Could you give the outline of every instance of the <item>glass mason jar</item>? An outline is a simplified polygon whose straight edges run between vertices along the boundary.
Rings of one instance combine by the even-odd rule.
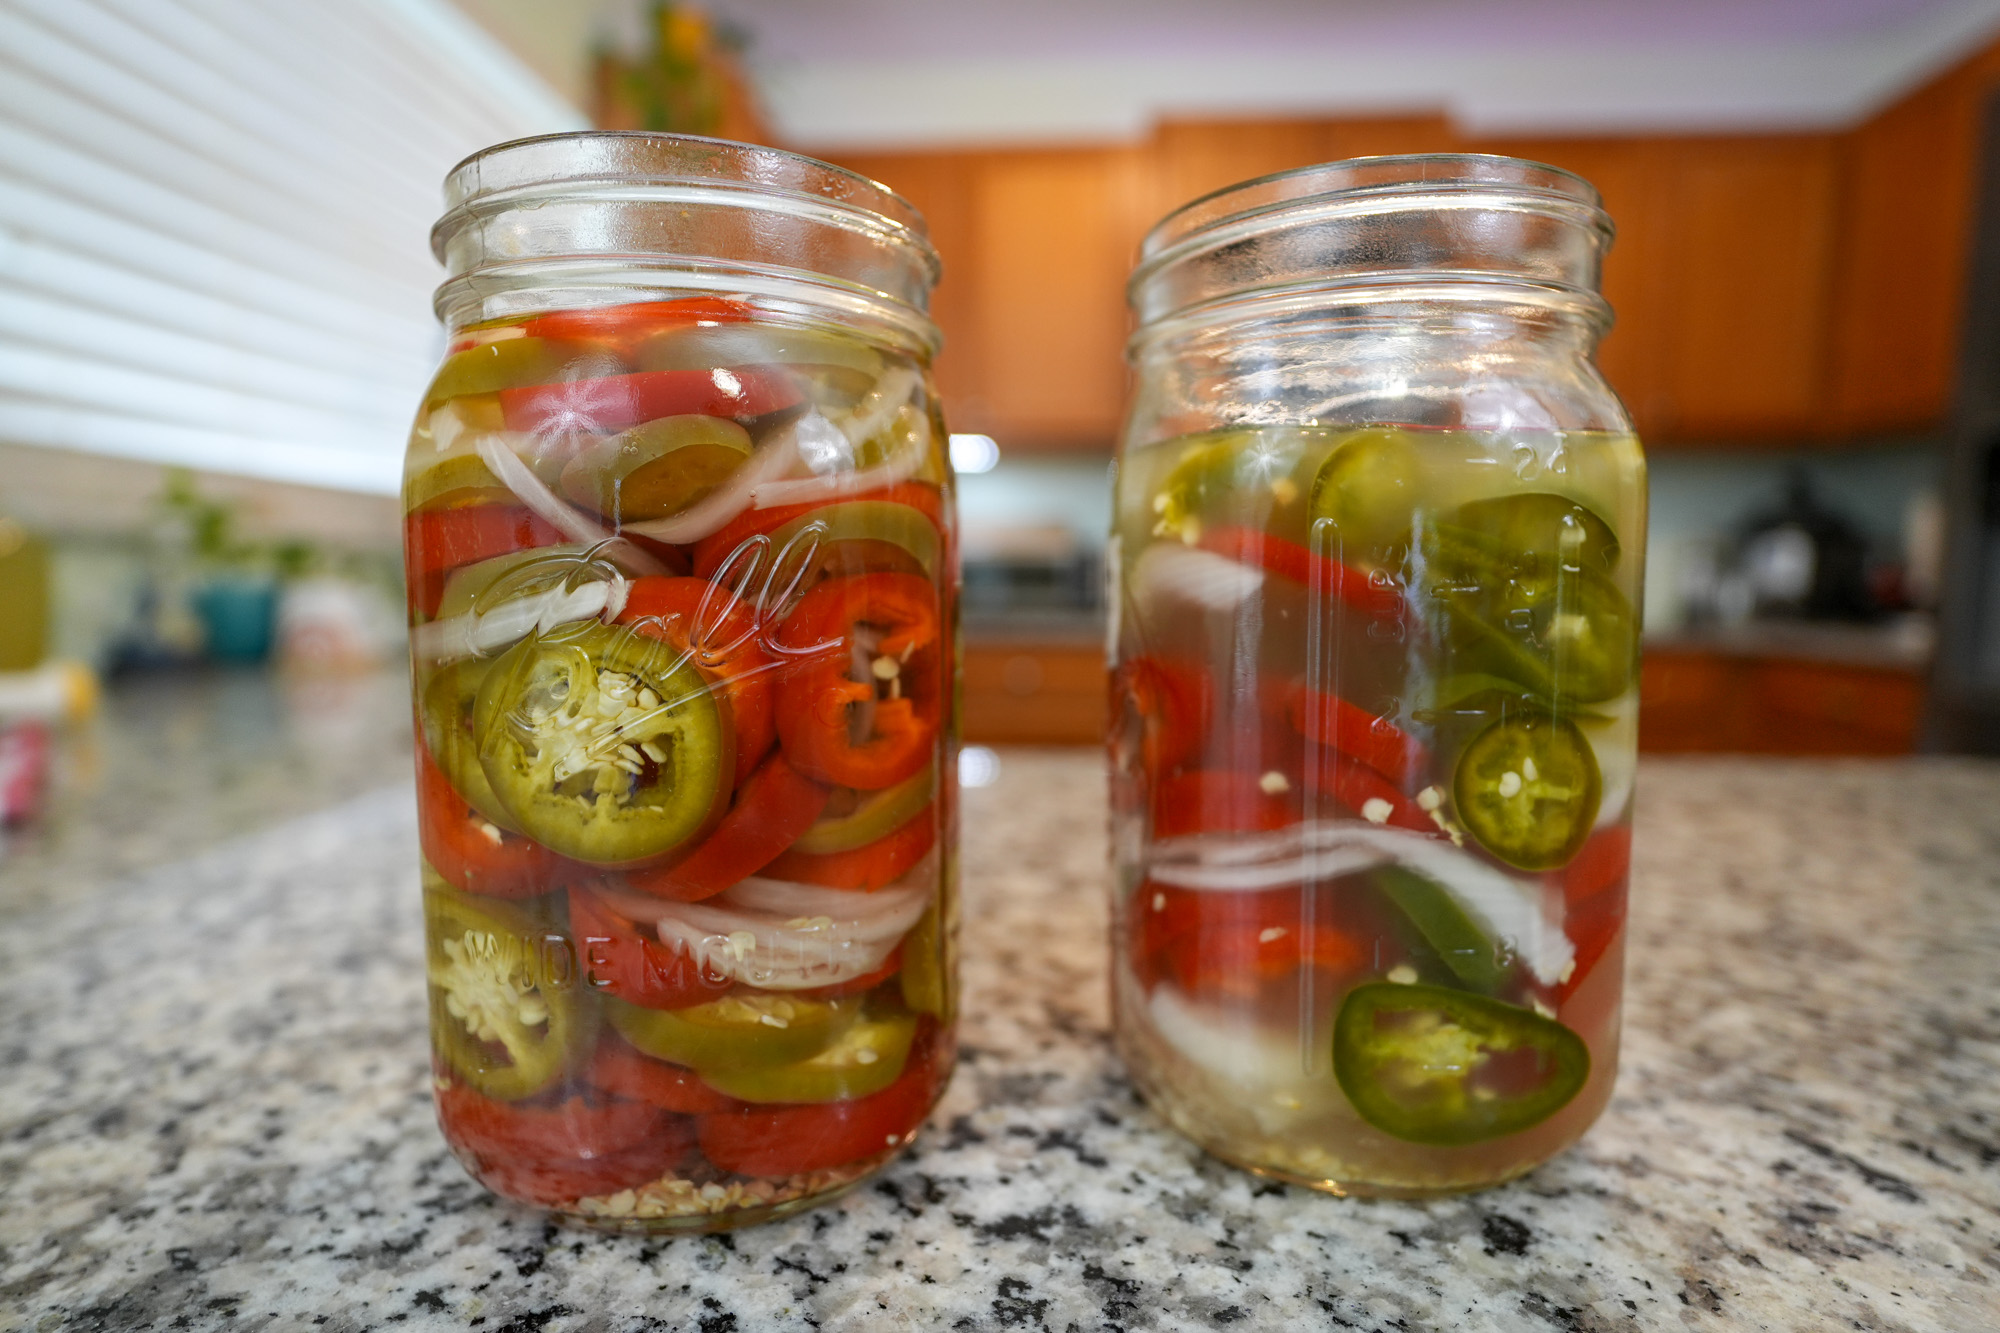
[[[634,1230],[723,1229],[820,1203],[877,1170],[913,1138],[953,1065],[956,551],[945,429],[928,368],[938,336],[925,310],[938,265],[919,214],[887,189],[831,166],[771,149],[661,134],[571,134],[503,144],[454,169],[433,246],[450,273],[436,300],[451,341],[411,433],[404,488],[431,1026],[439,1119],[455,1155],[491,1190],[593,1226]]]
[[[1485,1187],[1523,1173],[1580,1137],[1609,1099],[1616,1065],[1636,726],[1638,629],[1645,518],[1644,460],[1626,414],[1590,359],[1610,314],[1596,287],[1611,228],[1590,185],[1554,167],[1486,156],[1423,156],[1338,162],[1248,182],[1187,205],[1152,230],[1133,279],[1135,392],[1115,481],[1112,762],[1116,1035],[1133,1077],[1161,1114],[1211,1153],[1264,1174],[1335,1192],[1412,1195]]]

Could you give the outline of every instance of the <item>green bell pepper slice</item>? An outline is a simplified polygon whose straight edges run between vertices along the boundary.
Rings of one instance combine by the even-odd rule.
[[[693,664],[667,643],[620,627],[587,620],[527,637],[493,662],[475,700],[473,726],[481,763],[497,798],[524,833],[562,856],[599,865],[629,864],[655,858],[701,836],[727,805],[734,761],[733,743],[707,682]]]
[[[878,1092],[894,1083],[905,1066],[915,1033],[916,1016],[908,1014],[857,1020],[829,1046],[812,1057],[794,1063],[747,1068],[712,1069],[701,1072],[703,1081],[718,1091],[742,1101],[758,1103],[822,1103],[850,1100]]]
[[[1572,858],[1592,831],[1601,799],[1602,780],[1592,747],[1573,722],[1544,714],[1520,713],[1497,720],[1472,739],[1459,756],[1452,781],[1455,809],[1466,829],[1489,853],[1522,870],[1538,871],[1559,868]]]
[[[874,843],[907,823],[932,802],[935,788],[935,772],[928,764],[915,775],[901,783],[877,791],[853,792],[854,806],[844,813],[820,818],[792,843],[791,850],[818,855],[848,851]]]
[[[1347,994],[1335,1022],[1333,1056],[1336,1078],[1353,1107],[1367,1123],[1400,1140],[1439,1146],[1461,1146],[1503,1137],[1544,1122],[1572,1100],[1588,1080],[1591,1063],[1588,1047],[1577,1033],[1553,1019],[1494,999],[1432,985],[1379,982],[1363,984]]]
[[[861,1015],[861,997],[820,999],[753,991],[674,1010],[655,1010],[607,997],[605,1004],[613,1027],[635,1048],[656,1058],[694,1069],[703,1074],[784,1066],[808,1060],[832,1046]]]
[[[542,1091],[560,1078],[577,1053],[590,1047],[586,1012],[579,1001],[565,934],[506,904],[487,899],[475,901],[427,873],[424,894],[432,1039],[437,1052],[454,1076],[481,1094],[500,1100],[520,1100]]]

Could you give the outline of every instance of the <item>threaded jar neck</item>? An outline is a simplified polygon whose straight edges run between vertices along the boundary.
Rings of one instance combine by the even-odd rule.
[[[1595,188],[1561,168],[1493,155],[1439,154],[1354,159],[1272,175],[1217,191],[1171,213],[1149,233],[1127,292],[1140,324],[1134,347],[1196,327],[1225,325],[1289,309],[1407,300],[1415,290],[1430,302],[1531,302],[1579,316],[1601,334],[1610,312],[1598,292],[1602,259],[1613,233]]]
[[[446,211],[432,231],[432,249],[449,274],[435,296],[436,312],[449,325],[549,308],[628,301],[635,286],[664,294],[723,291],[832,311],[843,318],[884,325],[927,354],[936,348],[937,332],[926,311],[941,266],[919,211],[886,187],[833,165],[781,150],[693,136],[630,132],[585,132],[517,140],[484,150],[456,166],[445,180]]]

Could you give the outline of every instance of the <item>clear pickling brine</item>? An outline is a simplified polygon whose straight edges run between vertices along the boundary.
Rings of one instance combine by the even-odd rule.
[[[404,488],[431,1029],[439,1120],[452,1150],[489,1189],[592,1226],[713,1230],[797,1210],[848,1189],[907,1145],[939,1094],[953,1062],[954,523],[943,421],[927,367],[936,336],[921,308],[936,266],[915,214],[881,187],[790,154],[669,136],[580,135],[501,146],[455,171],[438,246],[455,274],[439,295],[452,340],[411,434]]]
[[[1638,692],[1637,656],[1645,516],[1644,459],[1622,411],[1587,359],[1606,314],[1593,288],[1607,229],[1589,186],[1564,173],[1504,159],[1416,158],[1340,163],[1221,192],[1162,223],[1135,280],[1137,395],[1117,474],[1112,555],[1114,990],[1119,1048],[1144,1094],[1171,1123],[1216,1155],[1267,1174],[1339,1192],[1421,1194],[1477,1188],[1517,1176],[1577,1139],[1606,1105],[1616,1069]],[[1484,211],[1504,225],[1441,233],[1439,219]],[[1242,271],[1261,272],[1269,285],[1245,292]]]

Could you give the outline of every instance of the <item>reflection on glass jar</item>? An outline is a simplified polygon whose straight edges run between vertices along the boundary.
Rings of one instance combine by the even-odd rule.
[[[719,1229],[798,1210],[853,1186],[910,1142],[953,1064],[953,820],[957,767],[949,705],[955,635],[954,518],[944,425],[928,371],[937,336],[924,311],[937,264],[915,210],[882,188],[834,168],[773,150],[669,136],[589,134],[491,148],[454,170],[434,244],[451,273],[437,300],[452,341],[412,430],[404,485],[433,1049],[440,1123],[455,1153],[488,1188],[589,1225],[622,1229]]]
[[[1114,986],[1118,1043],[1137,1082],[1165,1118],[1211,1152],[1257,1171],[1336,1192],[1419,1194],[1477,1188],[1519,1175],[1574,1141],[1604,1108],[1615,1076],[1637,709],[1637,642],[1645,521],[1644,461],[1626,415],[1589,360],[1610,313],[1595,288],[1610,229],[1591,186],[1563,171],[1496,157],[1413,157],[1338,163],[1248,183],[1188,205],[1153,230],[1134,280],[1136,389],[1116,482],[1113,552]]]

